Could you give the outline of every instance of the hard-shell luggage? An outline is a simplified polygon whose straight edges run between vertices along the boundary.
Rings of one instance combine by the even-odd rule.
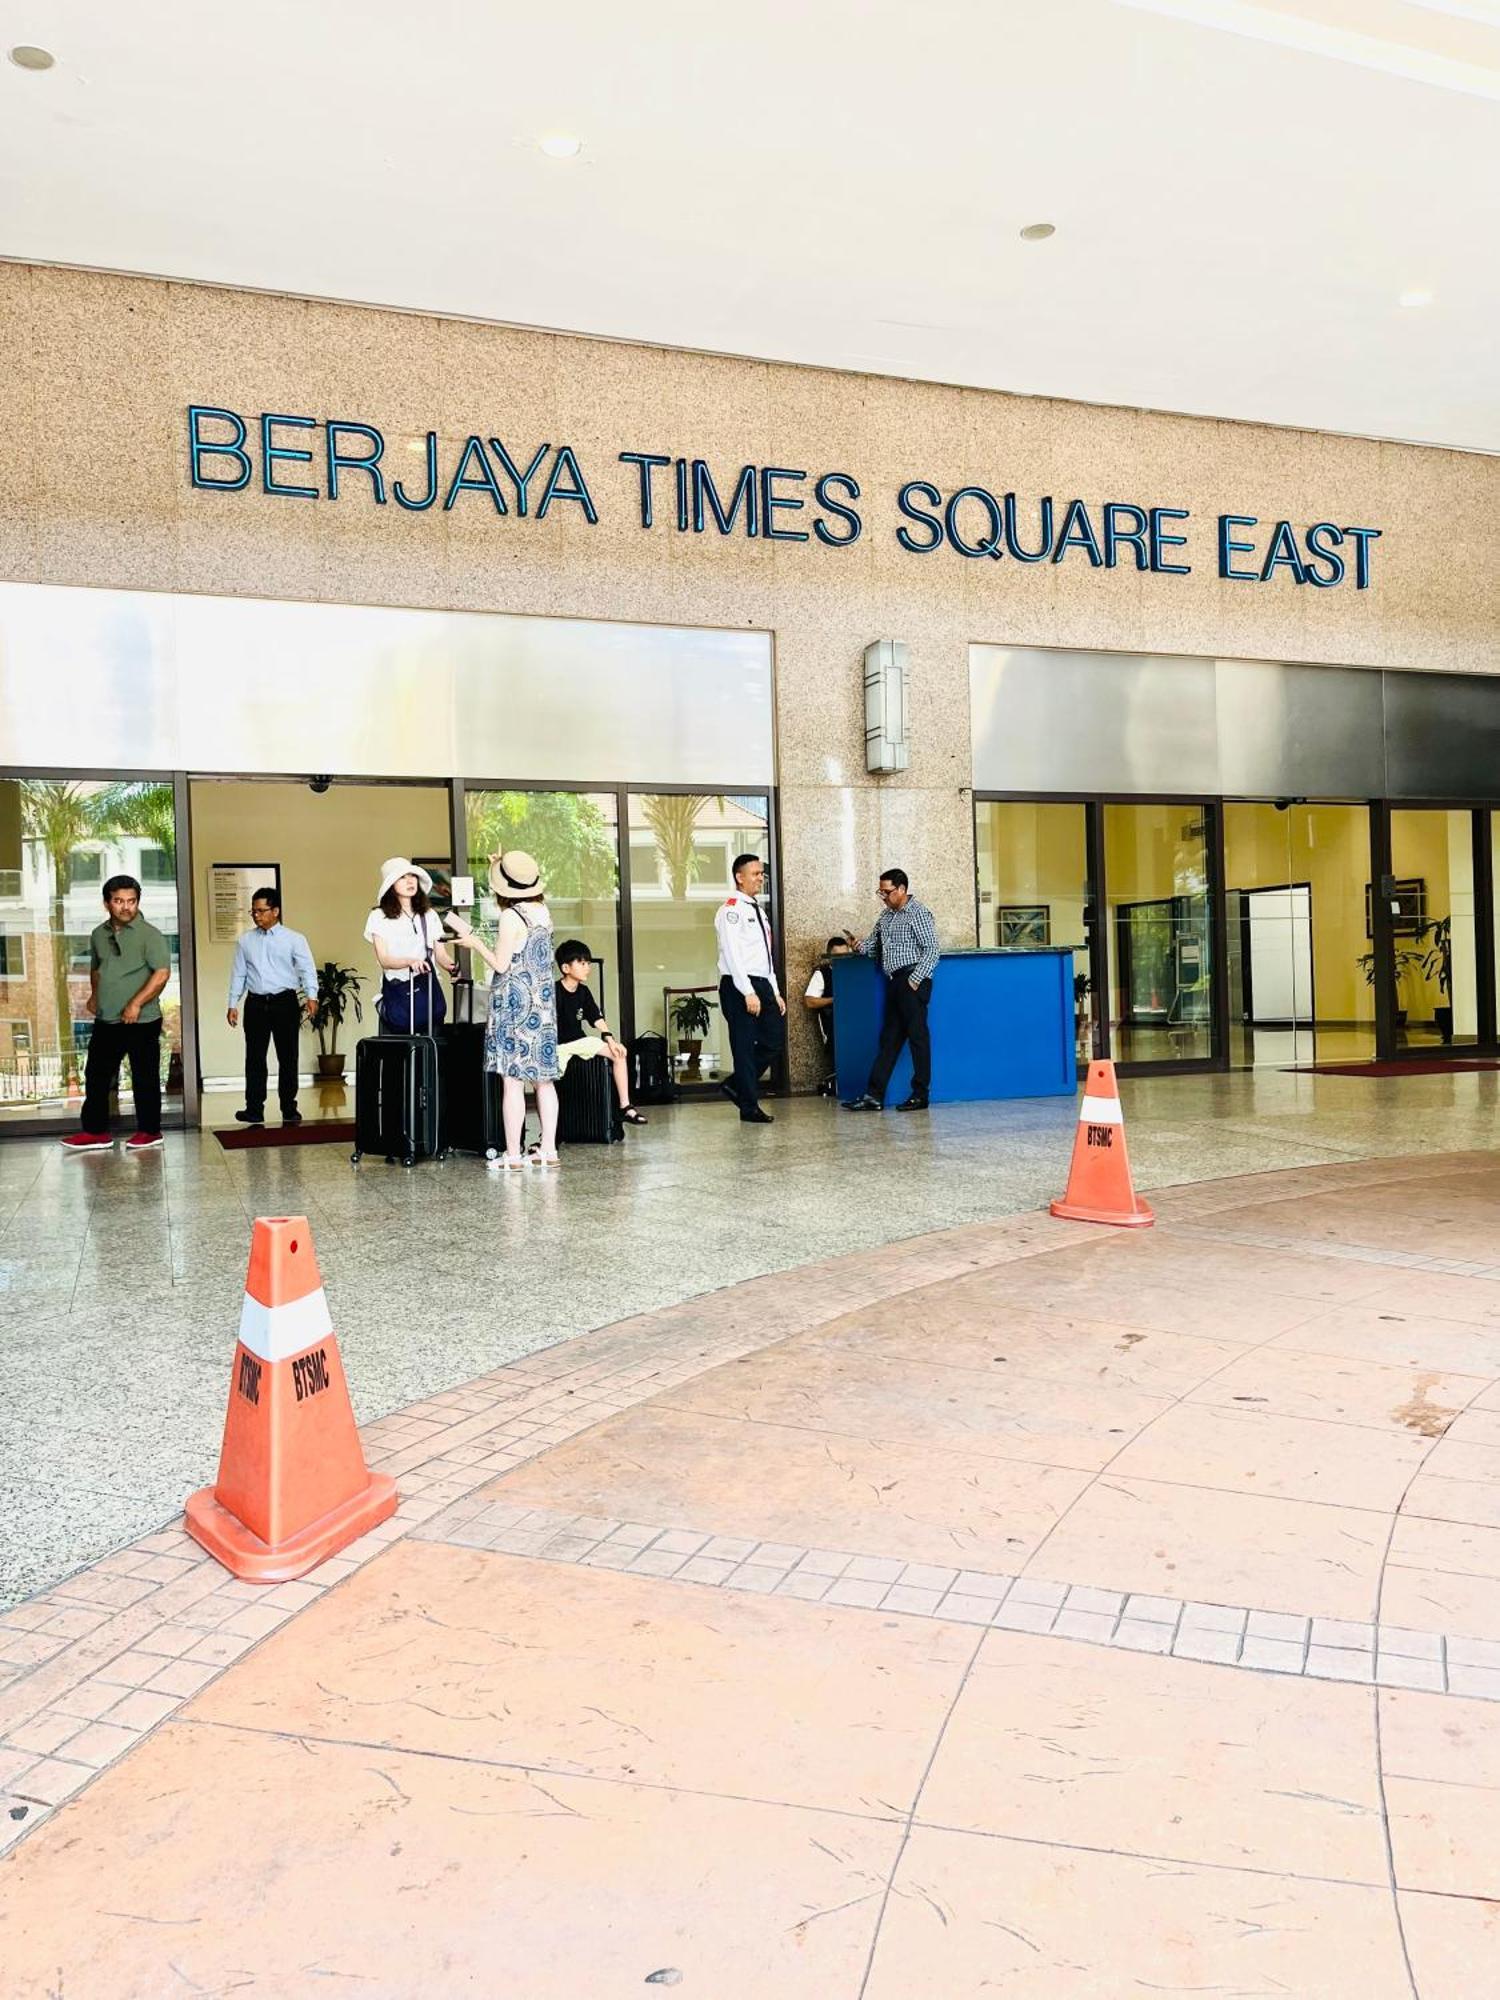
[[[616,1104],[612,1064],[603,1056],[572,1059],[563,1070],[558,1085],[559,1112],[558,1139],[565,1143],[612,1143],[623,1138],[623,1127]]]
[[[663,1036],[647,1030],[628,1045],[628,1068],[631,1090],[631,1102],[636,1105],[669,1104],[676,1101],[677,1093],[672,1078],[667,1042]]]
[[[450,1025],[439,1044],[444,1140],[450,1150],[475,1153],[485,1158],[495,1158],[503,1148],[502,1097],[501,1078],[484,1067],[485,1028],[482,1024],[460,1023]]]
[[[418,1159],[440,1157],[443,1149],[438,1043],[430,1034],[381,1034],[355,1044],[355,1145],[350,1162],[357,1165],[366,1152],[383,1156],[387,1162],[412,1167]],[[432,969],[428,968],[429,993],[427,1015],[431,1019]]]

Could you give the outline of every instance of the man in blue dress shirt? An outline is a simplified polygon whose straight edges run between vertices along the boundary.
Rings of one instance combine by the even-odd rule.
[[[299,1039],[303,1010],[311,1020],[317,1014],[317,973],[306,937],[281,923],[279,893],[265,886],[254,893],[251,906],[253,928],[238,940],[229,987],[227,1018],[230,1027],[239,1025],[242,1000],[244,1009],[246,1107],[234,1114],[240,1123],[263,1125],[267,1082],[267,1049],[274,1037],[278,1067],[278,1091],[283,1125],[300,1124],[298,1105]]]
[[[927,1011],[941,948],[932,911],[911,896],[907,875],[901,869],[888,869],[880,875],[878,892],[884,908],[875,928],[862,941],[846,930],[845,937],[852,949],[878,960],[886,982],[885,1009],[879,1048],[864,1095],[846,1102],[846,1109],[882,1111],[885,1092],[903,1045],[909,1044],[912,1058],[911,1093],[896,1109],[906,1112],[928,1109],[931,1072],[931,1049]]]

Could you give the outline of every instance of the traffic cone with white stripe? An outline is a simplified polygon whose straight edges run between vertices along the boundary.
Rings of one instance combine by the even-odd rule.
[[[300,1577],[390,1515],[398,1504],[393,1480],[366,1467],[306,1217],[256,1219],[216,1484],[191,1495],[184,1510],[186,1530],[238,1578],[271,1583]]]
[[[1126,1146],[1124,1124],[1114,1066],[1110,1061],[1090,1062],[1065,1197],[1050,1204],[1050,1214],[1062,1218],[1127,1227],[1146,1227],[1154,1222],[1153,1210],[1134,1193]]]

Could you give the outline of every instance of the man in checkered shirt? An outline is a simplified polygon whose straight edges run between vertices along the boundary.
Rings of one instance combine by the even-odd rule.
[[[907,874],[894,868],[881,874],[878,891],[885,908],[873,931],[862,941],[846,930],[848,943],[863,955],[877,958],[886,980],[885,1012],[878,1051],[864,1095],[845,1104],[850,1110],[883,1110],[884,1095],[903,1045],[910,1044],[912,1062],[912,1093],[896,1108],[905,1112],[928,1108],[932,1055],[927,1015],[932,979],[941,952],[932,911],[911,896]]]

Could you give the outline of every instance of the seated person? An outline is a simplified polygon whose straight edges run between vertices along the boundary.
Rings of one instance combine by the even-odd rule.
[[[840,936],[827,939],[824,955],[813,971],[803,994],[803,1006],[813,1014],[820,1038],[832,1061],[834,1054],[834,1026],[831,958],[850,955],[851,948],[846,939]],[[834,1087],[833,1080],[829,1078],[822,1087],[825,1094],[831,1094]]]
[[[560,974],[555,989],[559,1069],[564,1069],[572,1059],[602,1056],[611,1063],[621,1117],[627,1124],[644,1125],[649,1121],[631,1105],[627,1056],[623,1045],[613,1036],[588,985],[592,959],[587,943],[571,938],[558,945],[555,955]]]

